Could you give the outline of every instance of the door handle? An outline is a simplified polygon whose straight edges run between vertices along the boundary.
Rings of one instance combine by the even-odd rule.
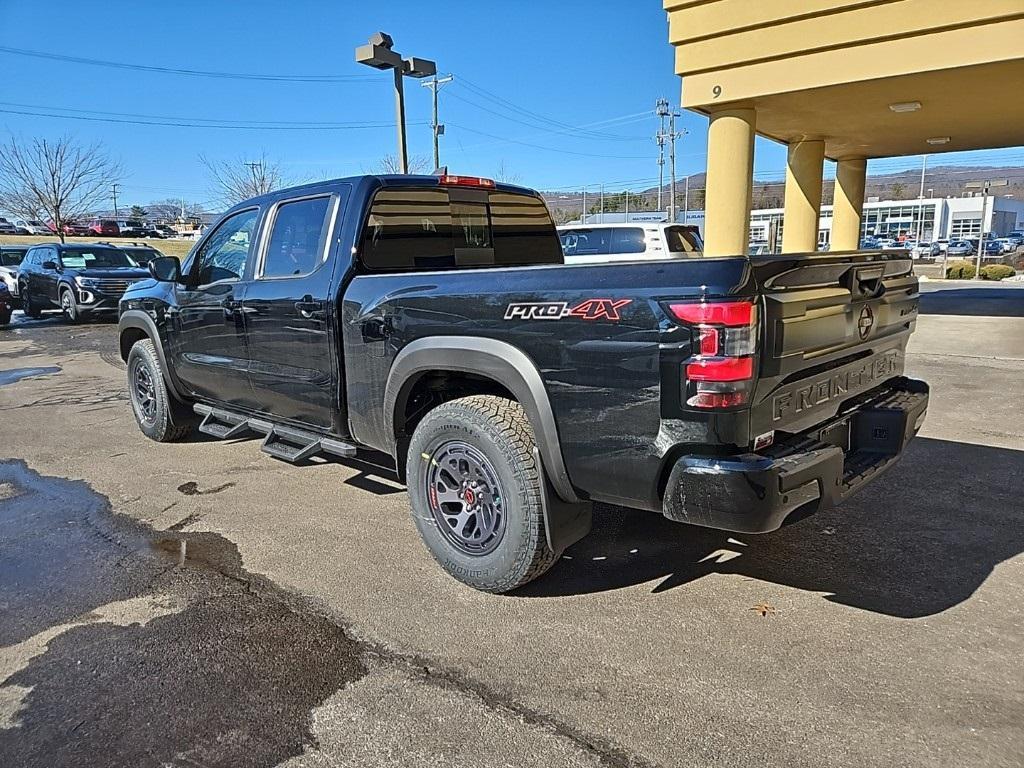
[[[227,321],[234,319],[240,314],[241,302],[238,301],[232,298],[226,298],[221,303],[225,319]]]
[[[294,306],[299,315],[305,319],[322,318],[324,314],[323,310],[324,306],[324,302],[315,300],[310,295],[306,295],[302,300],[295,302]]]

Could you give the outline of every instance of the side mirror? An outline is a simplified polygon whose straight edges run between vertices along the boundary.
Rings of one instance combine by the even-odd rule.
[[[57,270],[58,266],[56,262],[52,260],[47,260],[42,263],[42,268],[48,270]]]
[[[154,258],[148,262],[148,270],[151,276],[158,281],[167,282],[179,282],[181,278],[181,265],[179,259],[173,256],[163,256]]]

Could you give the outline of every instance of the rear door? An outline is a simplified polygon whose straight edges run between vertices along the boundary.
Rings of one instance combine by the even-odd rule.
[[[751,262],[763,296],[763,313],[760,366],[751,413],[751,435],[756,436],[774,430],[799,433],[837,414],[842,404],[860,394],[878,387],[903,373],[906,344],[918,316],[918,279],[912,273],[909,253],[864,252],[856,254],[752,257]]]
[[[192,395],[248,408],[252,403],[248,374],[249,363],[242,306],[245,289],[244,278],[251,261],[260,209],[253,207],[228,216],[203,242],[193,258],[186,283],[176,288],[177,309],[174,319],[174,330],[169,339],[176,373]]]
[[[337,371],[339,364],[333,332],[331,292],[333,259],[328,258],[334,242],[334,223],[343,207],[342,193],[325,193],[278,201],[268,213],[251,283],[243,301],[250,360],[249,377],[259,409],[278,418],[300,422],[326,430],[345,427],[334,423],[340,401]]]

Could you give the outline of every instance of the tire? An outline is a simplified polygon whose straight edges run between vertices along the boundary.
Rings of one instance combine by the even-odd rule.
[[[7,312],[2,312],[4,313],[0,313],[0,327],[4,327],[10,324],[11,318],[11,313]]]
[[[413,517],[420,534],[432,556],[452,577],[478,590],[495,593],[509,592],[543,575],[555,562],[560,554],[551,550],[546,539],[540,469],[535,460],[533,430],[520,404],[497,396],[472,396],[447,402],[430,411],[417,426],[410,441],[407,480]],[[475,487],[466,487],[470,477],[482,478]],[[466,542],[466,532],[481,536],[473,542]],[[471,513],[467,497],[480,511]]]
[[[41,309],[35,306],[31,299],[27,284],[22,286],[20,293],[23,313],[28,317],[35,319],[41,317],[42,313]]]
[[[152,440],[159,442],[172,442],[184,438],[193,428],[194,418],[185,405],[174,399],[168,390],[159,358],[152,340],[145,339],[135,343],[129,354],[127,364],[129,394],[134,415],[141,431]],[[144,397],[139,388],[139,378],[145,378],[149,383],[149,397]]]
[[[85,319],[78,307],[73,292],[70,288],[62,288],[60,294],[60,304],[63,315],[71,324],[79,324]]]

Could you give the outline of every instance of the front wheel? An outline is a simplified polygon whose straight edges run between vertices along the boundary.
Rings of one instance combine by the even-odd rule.
[[[60,300],[60,307],[66,319],[72,324],[76,324],[82,321],[83,317],[76,300],[71,289],[66,288],[61,291]]]
[[[35,306],[29,293],[27,285],[23,285],[19,291],[22,303],[22,312],[28,317],[35,319],[41,317],[41,309]]]
[[[553,565],[559,555],[548,547],[545,531],[541,473],[535,459],[533,430],[520,404],[496,396],[471,396],[442,404],[426,415],[416,428],[410,442],[407,477],[414,521],[433,558],[453,577],[474,588],[495,593],[508,592],[539,577]]]
[[[170,442],[179,440],[190,432],[194,418],[188,412],[185,406],[174,399],[167,388],[159,358],[152,340],[145,339],[138,342],[132,347],[127,361],[129,393],[134,415],[141,431],[152,440],[159,442]]]
[[[11,317],[11,312],[0,312],[0,327],[6,326],[10,323]]]

